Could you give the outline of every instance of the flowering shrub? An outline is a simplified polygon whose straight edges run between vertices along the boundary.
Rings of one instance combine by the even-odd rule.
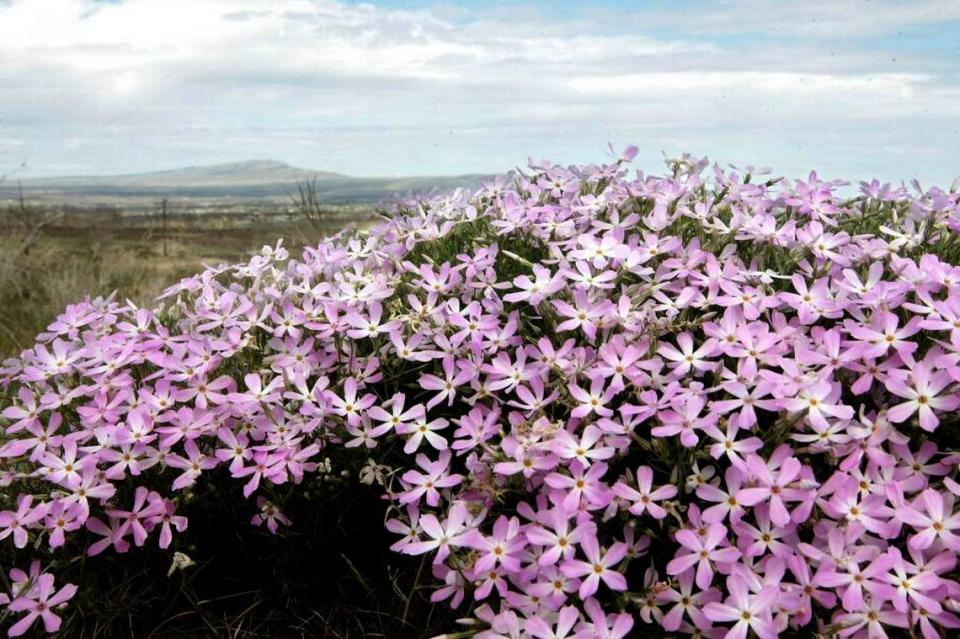
[[[859,195],[842,201],[837,181],[763,179],[685,157],[669,163],[666,177],[627,174],[633,147],[606,165],[573,167],[531,163],[529,172],[498,178],[477,193],[402,202],[374,229],[340,233],[292,261],[280,244],[242,265],[211,268],[170,288],[155,310],[98,298],[71,305],[23,355],[4,365],[4,485],[0,538],[27,552],[50,547],[51,565],[10,572],[11,591],[2,598],[16,637],[38,620],[52,632],[75,586],[54,587],[54,572],[67,537],[83,539],[89,556],[153,543],[172,550],[189,523],[177,510],[182,498],[213,473],[229,474],[250,503],[251,522],[275,532],[295,524],[269,495],[278,484],[305,485],[324,473],[350,471],[359,482],[382,484],[397,552],[431,557],[437,600],[466,610],[464,637],[623,637],[652,623],[667,631],[709,637],[775,637],[792,629],[803,636],[950,635],[960,626],[956,554],[960,549],[956,441],[960,393],[960,195],[861,182]]]

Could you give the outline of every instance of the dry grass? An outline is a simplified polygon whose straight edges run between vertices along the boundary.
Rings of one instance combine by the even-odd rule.
[[[272,216],[196,216],[171,220],[165,233],[156,218],[131,218],[97,212],[56,213],[24,204],[15,204],[0,211],[0,359],[17,354],[32,345],[35,338],[66,306],[88,296],[117,294],[120,299],[129,299],[138,304],[148,304],[165,288],[179,279],[199,271],[204,263],[219,263],[245,260],[265,244],[274,244],[281,236],[292,250],[317,241],[352,220],[343,216],[333,216],[320,225],[314,220]],[[349,215],[364,218],[353,209],[349,209]]]

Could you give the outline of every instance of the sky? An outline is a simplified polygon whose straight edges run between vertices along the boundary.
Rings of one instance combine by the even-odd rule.
[[[663,157],[687,152],[725,164],[771,166],[776,174],[799,178],[814,169],[828,178],[910,180],[948,185],[960,174],[960,4],[957,0],[653,1],[610,0],[541,2],[398,0],[364,2],[321,0],[0,0],[0,175],[15,169],[17,177],[127,173],[251,159],[275,159],[303,167],[360,176],[439,175],[502,172],[541,157],[564,163],[600,162],[610,156],[606,146],[638,145],[637,167],[654,174],[662,169]]]

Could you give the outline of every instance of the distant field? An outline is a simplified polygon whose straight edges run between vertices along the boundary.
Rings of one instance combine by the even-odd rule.
[[[117,293],[119,298],[145,304],[172,283],[201,269],[203,263],[213,264],[243,260],[280,237],[293,252],[352,223],[366,223],[374,213],[371,205],[332,205],[321,210],[319,218],[312,224],[293,208],[279,202],[258,202],[183,200],[170,202],[165,226],[158,201],[133,199],[104,205],[33,204],[10,200],[0,203],[0,359],[14,355],[33,343],[34,339],[66,305],[85,297]]]

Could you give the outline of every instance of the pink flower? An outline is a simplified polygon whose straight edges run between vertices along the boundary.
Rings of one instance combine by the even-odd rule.
[[[795,398],[784,398],[781,402],[782,407],[791,412],[806,412],[806,416],[810,423],[816,427],[826,429],[829,425],[827,417],[845,420],[852,419],[855,413],[852,407],[841,404],[833,403],[839,400],[840,390],[839,384],[833,383],[826,380],[819,380],[811,385],[800,389]]]
[[[402,480],[411,487],[403,492],[399,498],[401,504],[417,503],[424,496],[427,504],[434,507],[439,504],[440,496],[439,489],[455,486],[462,481],[462,475],[449,473],[451,454],[449,450],[442,450],[437,461],[431,461],[425,454],[417,454],[416,463],[424,472],[412,469],[403,474]]]
[[[291,520],[287,517],[271,502],[260,495],[257,499],[257,505],[261,510],[251,518],[251,523],[256,526],[265,525],[271,533],[276,534],[281,524],[288,526],[292,524]]]
[[[939,424],[939,420],[934,413],[934,409],[942,411],[954,411],[960,404],[960,395],[952,394],[942,394],[943,390],[952,383],[952,377],[945,371],[934,371],[924,362],[919,362],[912,367],[905,377],[891,375],[886,382],[886,386],[889,391],[908,400],[888,409],[887,416],[891,422],[900,423],[919,411],[919,424],[924,430],[934,431]]]
[[[473,367],[468,364],[457,361],[451,357],[445,357],[442,362],[445,378],[441,378],[431,374],[424,375],[420,379],[420,384],[423,389],[439,391],[436,395],[427,402],[426,407],[429,410],[446,400],[448,406],[452,406],[453,402],[456,397],[456,390],[461,386],[474,378],[475,374]]]
[[[379,406],[372,406],[367,412],[371,419],[376,420],[385,424],[391,428],[401,432],[409,426],[410,422],[421,418],[425,416],[425,410],[423,405],[418,404],[413,406],[404,412],[405,397],[403,393],[396,393],[389,402],[390,412]]]
[[[534,525],[526,529],[525,536],[530,543],[544,547],[543,551],[538,560],[539,565],[544,566],[556,564],[560,559],[569,560],[575,552],[575,547],[586,535],[595,534],[595,525],[591,522],[578,524],[571,529],[570,522],[571,514],[558,505],[543,515],[541,525]]]
[[[151,494],[147,487],[139,486],[135,492],[133,508],[129,511],[112,508],[106,509],[106,514],[112,519],[118,519],[121,523],[116,534],[121,537],[132,534],[135,546],[142,546],[145,542],[148,535],[148,531],[145,524],[164,511],[164,504],[157,493]],[[152,498],[148,502],[148,496]]]
[[[621,542],[614,543],[606,552],[601,554],[599,543],[596,537],[588,533],[580,542],[580,547],[588,561],[574,560],[567,560],[561,566],[562,573],[568,577],[577,578],[587,576],[581,583],[578,594],[582,599],[586,599],[597,591],[601,581],[613,590],[620,591],[627,589],[627,583],[625,577],[613,567],[626,556],[626,545]]]
[[[759,408],[766,411],[773,411],[777,409],[779,402],[774,399],[761,399],[765,396],[769,396],[773,389],[773,385],[762,380],[755,386],[751,387],[738,382],[728,382],[723,384],[723,390],[736,398],[710,402],[711,415],[715,415],[714,411],[725,413],[738,409],[739,425],[744,428],[752,428],[757,422],[757,415],[755,409]]]
[[[589,466],[592,460],[601,460],[608,459],[614,455],[615,449],[610,446],[595,446],[603,438],[603,432],[595,426],[589,424],[584,430],[579,440],[566,430],[562,430],[558,432],[551,444],[551,451],[563,460],[575,460],[585,466]]]
[[[376,402],[376,395],[368,393],[358,399],[358,392],[359,388],[356,379],[348,376],[344,382],[342,397],[330,392],[329,397],[332,413],[345,417],[348,423],[354,426],[359,425],[361,415]]]
[[[960,537],[953,532],[960,529],[960,512],[953,513],[954,495],[947,493],[946,495],[936,490],[928,488],[922,492],[913,504],[903,504],[897,508],[897,517],[920,532],[909,538],[908,543],[911,549],[927,550],[937,539],[947,548],[960,554]]]
[[[48,573],[40,575],[37,579],[35,586],[28,595],[15,598],[8,606],[8,610],[12,612],[24,612],[28,613],[8,629],[8,636],[15,637],[22,635],[30,628],[38,617],[43,623],[45,631],[49,633],[55,632],[60,628],[61,618],[52,611],[62,607],[73,597],[77,590],[76,585],[68,584],[56,592],[54,586],[54,576]]]
[[[442,563],[449,555],[451,549],[465,545],[469,528],[468,523],[468,512],[464,503],[459,501],[453,503],[448,510],[448,517],[442,525],[433,513],[424,515],[420,518],[420,525],[423,531],[430,539],[422,541],[415,541],[408,543],[402,551],[407,554],[418,555],[436,550],[437,554],[434,558],[434,565]]]
[[[606,506],[611,500],[611,491],[601,480],[608,467],[604,462],[598,462],[586,468],[577,464],[571,467],[571,476],[556,472],[548,474],[544,479],[545,483],[551,487],[565,492],[562,498],[562,504],[565,510],[571,511],[579,509],[582,497],[586,497],[587,501],[591,506],[600,507]]]
[[[569,392],[580,404],[570,412],[572,418],[582,418],[593,413],[603,417],[609,417],[614,413],[606,405],[616,393],[611,387],[604,390],[605,382],[602,377],[595,377],[591,383],[589,392],[584,390],[575,384],[568,385]]]
[[[70,532],[81,528],[84,523],[82,508],[77,504],[67,505],[63,500],[56,500],[51,505],[43,523],[49,532],[49,544],[52,549],[64,545],[66,532]]]
[[[845,327],[852,337],[865,343],[869,346],[863,351],[863,358],[876,358],[887,354],[893,348],[899,355],[908,361],[911,355],[917,348],[917,344],[906,339],[920,330],[922,318],[916,317],[912,318],[904,327],[899,327],[899,319],[897,315],[888,311],[880,311],[873,315],[869,326],[858,325],[848,321]]]
[[[421,414],[411,423],[398,425],[396,430],[400,434],[410,435],[403,449],[405,453],[409,454],[417,451],[425,439],[435,450],[445,450],[448,446],[448,441],[436,432],[447,427],[449,423],[445,418],[438,418],[428,421],[424,412],[420,410]]]
[[[718,591],[714,589],[693,592],[694,576],[693,571],[685,571],[678,576],[678,583],[679,589],[672,587],[657,594],[657,602],[664,604],[674,604],[661,621],[663,628],[669,631],[674,632],[678,630],[685,612],[697,628],[709,627],[710,623],[702,610],[704,605],[718,599],[720,595]]]
[[[703,372],[714,369],[715,363],[705,359],[715,353],[715,347],[712,341],[708,340],[695,350],[692,335],[685,331],[676,337],[679,349],[667,344],[661,345],[657,351],[663,357],[674,363],[670,365],[673,374],[678,377],[685,375],[691,371]]]
[[[709,447],[709,453],[715,460],[726,455],[734,466],[743,467],[745,463],[741,455],[755,452],[763,446],[763,441],[756,437],[750,437],[738,440],[737,436],[740,430],[739,420],[736,415],[729,417],[726,434],[714,426],[706,428],[706,433],[717,442]]]
[[[682,445],[688,448],[694,447],[699,441],[696,430],[714,426],[717,419],[716,414],[712,412],[706,416],[700,415],[707,402],[702,395],[697,393],[690,393],[675,398],[671,403],[672,409],[661,411],[657,415],[662,425],[651,428],[651,434],[657,437],[669,437],[679,434]]]
[[[616,482],[613,488],[614,494],[630,503],[629,512],[638,517],[647,511],[654,519],[663,519],[668,513],[656,502],[674,497],[677,493],[676,487],[668,484],[652,491],[653,477],[653,470],[647,466],[641,466],[636,470],[637,490],[622,482]]]
[[[689,552],[685,554],[679,554],[667,564],[667,573],[673,575],[678,575],[696,566],[696,585],[702,589],[709,588],[713,578],[715,564],[729,564],[736,561],[740,556],[740,552],[734,547],[729,546],[721,547],[720,544],[726,542],[727,529],[723,524],[715,523],[708,526],[704,535],[700,536],[695,531],[688,529],[680,529],[675,536],[677,542]]]
[[[183,473],[174,480],[172,489],[177,490],[188,486],[192,486],[204,470],[212,469],[218,465],[217,460],[201,453],[194,440],[188,440],[184,446],[187,457],[183,457],[176,455],[170,455],[167,459],[167,463],[172,467],[182,469]]]
[[[778,472],[772,471],[757,455],[750,455],[747,459],[747,467],[750,473],[759,480],[760,485],[752,488],[743,488],[736,495],[737,502],[745,506],[753,506],[761,502],[768,504],[770,509],[770,519],[774,525],[782,527],[787,525],[790,521],[790,514],[784,503],[784,499],[794,495],[799,491],[790,488],[790,484],[799,477],[802,467],[799,461],[794,456],[784,460]]]
[[[382,316],[382,305],[377,301],[371,301],[368,307],[368,314],[365,315],[358,312],[352,312],[348,314],[347,319],[348,324],[354,327],[346,332],[352,338],[357,339],[372,338],[384,333],[389,333],[397,328],[400,324],[396,321],[390,321],[381,324]]]
[[[580,329],[591,342],[595,340],[600,322],[611,312],[613,305],[607,298],[597,303],[593,303],[589,300],[587,292],[583,289],[575,289],[574,294],[574,305],[560,300],[554,300],[553,304],[557,312],[566,319],[556,326],[557,331],[570,331]]]
[[[510,293],[504,296],[504,301],[513,303],[527,301],[534,306],[538,306],[544,299],[563,289],[563,281],[561,277],[553,274],[545,267],[538,265],[532,267],[534,279],[526,275],[521,275],[513,279],[513,285],[521,290],[520,292]]]
[[[18,549],[26,546],[28,539],[27,528],[44,518],[50,508],[48,504],[42,503],[32,506],[33,498],[29,495],[20,495],[17,500],[17,511],[0,511],[0,540],[13,536],[14,544]]]
[[[776,639],[779,634],[770,617],[771,606],[781,594],[775,586],[766,586],[755,594],[751,594],[746,583],[737,576],[731,576],[727,581],[727,589],[731,593],[724,603],[716,602],[708,602],[703,609],[704,616],[711,621],[724,623],[735,622],[729,631],[724,635],[724,639],[746,639],[749,631],[753,630],[760,639]]]
[[[521,566],[519,554],[527,545],[525,537],[520,531],[520,523],[516,517],[508,518],[502,514],[494,524],[492,535],[488,537],[478,533],[474,535],[470,542],[470,546],[481,553],[474,565],[474,570],[478,572],[485,572],[500,564],[506,570],[512,573],[519,571]]]
[[[884,553],[877,556],[862,570],[859,561],[849,559],[842,567],[829,564],[821,567],[813,579],[817,585],[835,588],[844,587],[841,597],[843,608],[851,612],[861,609],[865,604],[863,595],[866,590],[874,600],[889,601],[894,595],[894,590],[882,580],[887,571],[891,569],[896,562],[896,556],[889,553]]]

